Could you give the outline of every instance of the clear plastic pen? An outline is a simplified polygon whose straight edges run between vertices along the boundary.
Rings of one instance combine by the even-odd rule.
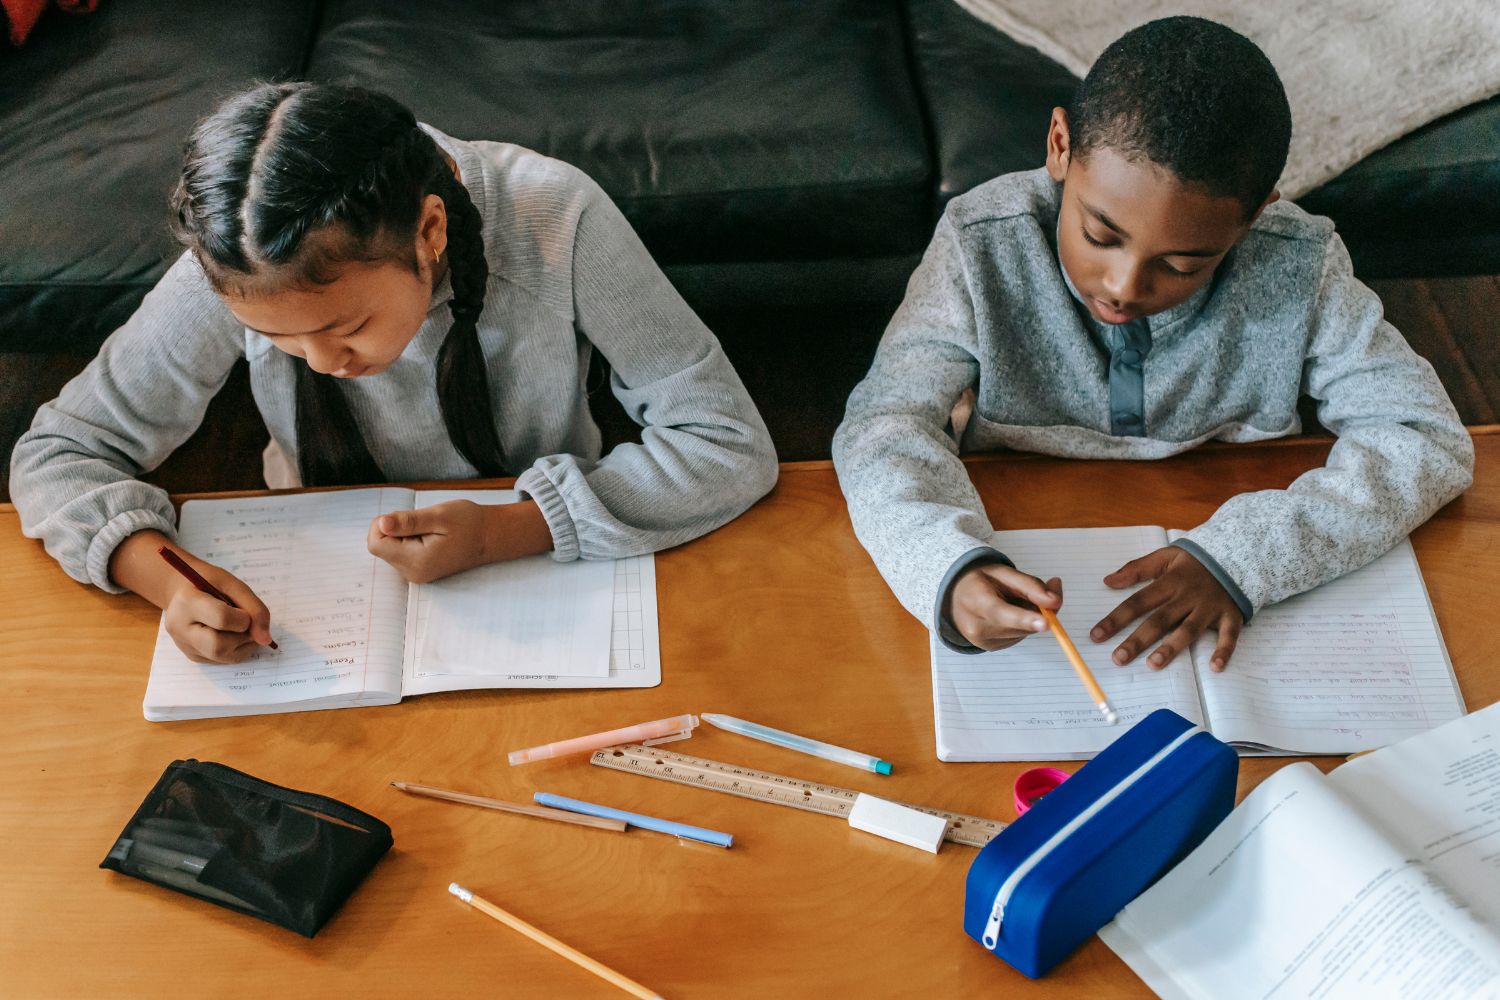
[[[702,713],[701,719],[721,729],[860,769],[884,775],[892,773],[892,764],[873,756],[740,719],[720,714]]]

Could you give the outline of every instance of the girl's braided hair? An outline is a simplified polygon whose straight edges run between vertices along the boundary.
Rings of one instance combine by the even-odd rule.
[[[483,476],[506,474],[476,322],[482,309],[488,272],[479,213],[441,150],[406,107],[384,94],[355,87],[299,83],[261,84],[228,100],[196,127],[185,147],[183,173],[172,197],[174,235],[197,257],[217,292],[239,294],[333,282],[343,262],[400,260],[415,271],[419,267],[413,249],[424,196],[435,193],[446,208],[453,322],[436,356],[436,382],[442,416],[452,443]],[[297,364],[296,429],[299,465],[304,485],[365,483],[385,480],[363,438],[336,378]]]

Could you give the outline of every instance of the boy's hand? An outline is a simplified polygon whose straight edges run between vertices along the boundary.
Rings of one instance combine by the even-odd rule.
[[[1036,611],[1039,606],[1055,610],[1062,606],[1062,586],[1059,578],[1045,582],[1003,564],[978,564],[964,571],[952,586],[948,618],[966,640],[979,648],[989,651],[1007,648],[1028,635],[1047,629],[1046,622]]]
[[[178,550],[180,555],[206,580],[232,599],[236,606],[231,606],[198,590],[188,581],[179,577],[181,585],[176,587],[163,610],[164,627],[181,651],[193,662],[229,664],[243,661],[261,647],[272,642],[269,611],[252,590],[236,577],[224,570]]]
[[[551,548],[551,533],[536,504],[530,501],[512,504],[482,505],[466,500],[454,500],[428,507],[382,515],[372,520],[367,541],[368,550],[394,567],[407,582],[426,583],[485,564],[537,554]]]
[[[1232,598],[1200,561],[1181,548],[1169,545],[1128,563],[1103,579],[1107,585],[1118,590],[1148,579],[1154,582],[1131,595],[1091,630],[1091,640],[1102,643],[1142,616],[1150,614],[1114,651],[1112,658],[1117,665],[1127,664],[1146,647],[1165,636],[1147,661],[1151,668],[1160,670],[1207,629],[1217,629],[1218,639],[1209,664],[1214,671],[1221,671],[1227,666],[1243,624],[1243,615]]]

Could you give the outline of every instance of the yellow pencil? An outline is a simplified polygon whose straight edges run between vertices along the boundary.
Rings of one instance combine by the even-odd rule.
[[[1110,705],[1106,696],[1053,611],[1045,608],[1037,609],[1047,622],[1049,627],[1075,671],[1108,724],[1115,725],[1118,721],[1118,715]]]
[[[655,992],[631,980],[480,897],[456,883],[449,883],[449,892],[468,904],[552,951],[611,983],[624,991],[644,1000],[663,1000]]]

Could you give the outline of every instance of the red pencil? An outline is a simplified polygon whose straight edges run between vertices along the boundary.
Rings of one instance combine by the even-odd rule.
[[[231,598],[201,576],[185,561],[167,546],[161,546],[158,551],[162,558],[176,571],[186,579],[198,590],[233,607],[238,607]],[[280,650],[278,645],[273,639],[269,646],[274,650]]]

